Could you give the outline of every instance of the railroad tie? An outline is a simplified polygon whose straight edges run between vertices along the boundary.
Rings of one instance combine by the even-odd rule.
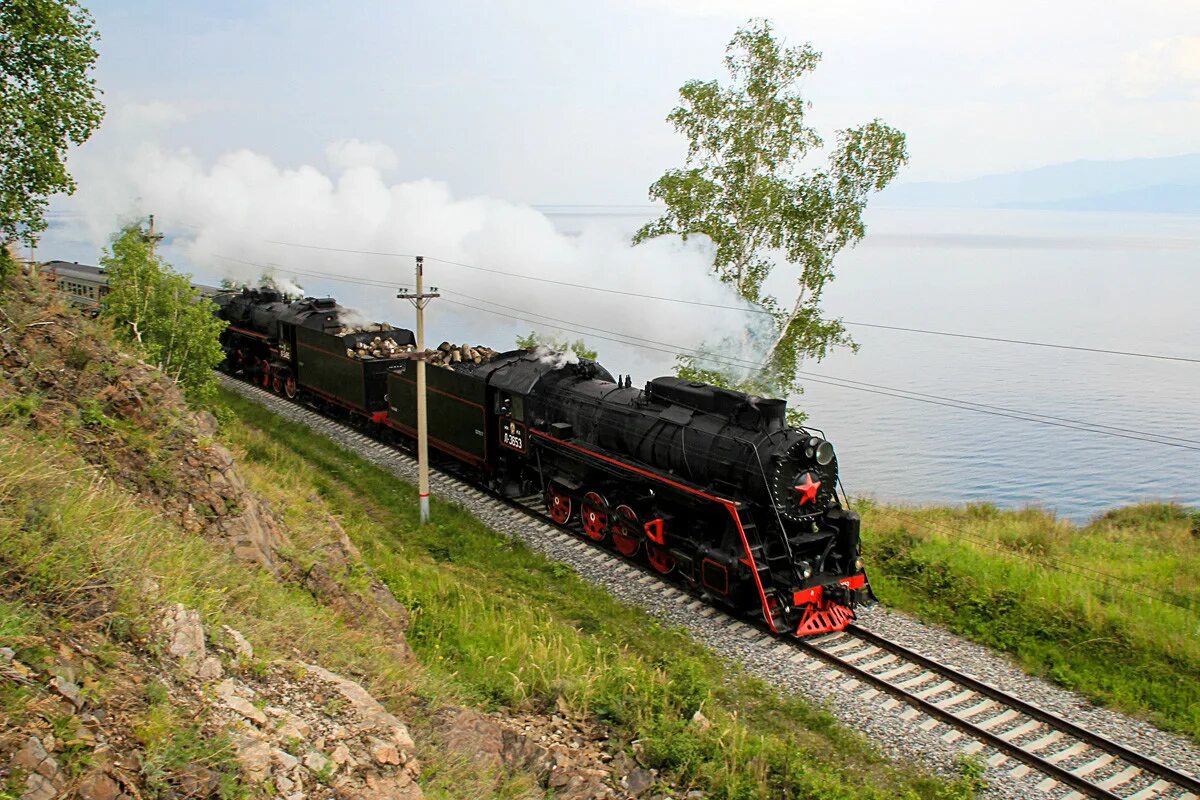
[[[912,687],[922,684],[935,677],[934,673],[927,671],[923,671],[916,676],[894,684],[898,688],[906,690]]]
[[[945,680],[933,686],[922,690],[913,694],[916,698],[924,700],[950,688],[956,684],[949,680]]]
[[[873,645],[868,645],[865,649],[843,657],[845,661],[850,662],[856,661],[862,658],[873,655],[876,653],[880,652],[880,648]]]
[[[860,668],[866,671],[870,671],[874,669],[888,664],[897,661],[897,657],[893,654],[888,654],[877,660],[860,666]]]
[[[1164,780],[1157,780],[1156,782],[1134,794],[1130,796],[1127,800],[1149,800],[1170,788],[1172,784]]]
[[[824,651],[830,654],[837,654],[862,645],[861,641],[851,638]]]
[[[1011,742],[1020,737],[1027,734],[1040,727],[1042,723],[1036,720],[1030,720],[1007,731],[998,734],[999,738]]]
[[[1032,771],[1028,765],[1022,763],[1012,769],[1007,773],[1010,778],[1019,779],[1024,777]]]
[[[1084,742],[1077,742],[1066,749],[1045,758],[1048,763],[1057,764],[1069,759],[1085,751],[1089,746]]]
[[[1035,788],[1044,793],[1048,793],[1058,786],[1058,781],[1053,778],[1047,777],[1037,784]]]
[[[1118,758],[1110,753],[1104,753],[1103,756],[1092,760],[1081,766],[1077,766],[1071,771],[1073,775],[1077,775],[1080,777],[1085,777],[1091,774],[1105,765],[1114,762]]]
[[[909,663],[905,663],[900,666],[885,672],[877,676],[880,680],[889,681],[893,678],[910,671],[917,669],[916,665]]]
[[[983,712],[998,705],[995,700],[985,699],[974,706],[956,715],[959,719],[964,720]]]
[[[984,730],[990,730],[1019,716],[1017,711],[1009,709],[994,717],[988,719],[981,723],[976,726]]]
[[[938,708],[945,709],[963,702],[978,696],[973,690],[965,690],[949,698],[934,703]]]
[[[1022,748],[1030,753],[1034,753],[1045,748],[1063,738],[1064,734],[1059,731],[1053,731],[1040,739]]]
[[[1126,783],[1141,774],[1142,770],[1135,766],[1128,766],[1123,770],[1111,776],[1098,784],[1099,789],[1110,790]]]

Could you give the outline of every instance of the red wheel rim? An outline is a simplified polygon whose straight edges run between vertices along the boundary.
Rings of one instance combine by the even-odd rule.
[[[280,377],[277,375],[272,378],[272,391],[278,394],[282,393],[283,383]]]
[[[598,542],[604,540],[608,530],[608,519],[607,504],[597,492],[589,492],[584,496],[581,508],[582,521],[585,534],[591,539]]]
[[[296,382],[294,376],[289,376],[285,382],[285,394],[290,399],[294,399],[296,392]]]
[[[271,372],[269,363],[262,362],[262,377],[261,384],[263,388],[267,388],[270,383]]]
[[[550,485],[547,490],[547,507],[549,516],[556,524],[563,525],[569,521],[572,513],[572,502],[570,496],[554,485]]]
[[[617,519],[612,528],[612,537],[615,548],[618,552],[627,557],[633,557],[637,552],[640,545],[640,539],[635,535],[638,529],[636,512],[629,506],[624,504],[617,507],[615,511]]]
[[[667,574],[671,572],[675,566],[675,560],[664,546],[647,541],[647,557],[649,562],[654,569],[660,573]]]

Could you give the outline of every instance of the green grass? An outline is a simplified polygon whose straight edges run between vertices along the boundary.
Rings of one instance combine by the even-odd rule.
[[[606,721],[626,740],[642,739],[647,760],[682,783],[705,789],[711,798],[947,798],[972,796],[976,771],[964,764],[964,777],[952,783],[887,763],[863,738],[835,722],[830,714],[796,698],[783,699],[766,684],[737,673],[679,631],[666,628],[641,611],[622,604],[562,566],[487,528],[457,506],[434,501],[432,524],[417,525],[415,488],[298,425],[282,419],[228,392],[222,396],[240,420],[225,425],[223,435],[238,454],[246,480],[282,514],[298,542],[317,541],[326,516],[333,513],[370,565],[412,613],[409,639],[431,682],[440,692],[490,707],[549,709],[561,698],[575,710]],[[698,708],[715,723],[707,732],[687,723]]]
[[[1174,505],[1156,504],[1119,509],[1105,514],[1086,526],[1077,526],[1039,510],[1001,511],[987,504],[960,508],[899,508],[861,502],[856,505],[864,516],[864,547],[875,592],[886,603],[1013,655],[1025,669],[1085,694],[1093,701],[1148,718],[1160,725],[1200,740],[1200,513]]]

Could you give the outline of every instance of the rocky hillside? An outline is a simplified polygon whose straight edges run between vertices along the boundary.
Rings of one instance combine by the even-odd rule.
[[[405,639],[407,612],[365,564],[333,517],[307,527],[299,543],[271,507],[247,487],[209,412],[192,413],[170,380],[114,344],[104,325],[51,301],[34,280],[22,279],[3,297],[0,339],[0,490],[4,491],[0,580],[0,797],[38,800],[75,795],[90,800],[151,797],[422,798],[422,749],[434,751],[439,771],[454,775],[458,796],[512,795],[589,798],[641,796],[657,781],[654,773],[610,752],[604,727],[563,713],[504,715],[405,696],[388,704],[421,714],[430,744],[420,749],[406,725],[361,683],[337,671],[364,649],[411,685],[420,685],[419,668]],[[201,608],[226,610],[240,580],[254,587],[242,602],[279,604],[272,616],[287,616],[289,604],[301,601],[304,635],[290,641],[274,632],[265,657],[250,634],[208,621],[224,617],[172,599],[199,595]]]

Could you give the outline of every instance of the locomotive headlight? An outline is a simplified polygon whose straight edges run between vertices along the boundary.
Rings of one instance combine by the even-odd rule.
[[[813,567],[808,561],[801,561],[798,566],[800,567],[802,578],[806,580],[812,576],[813,572]]]
[[[860,572],[864,570],[865,564],[864,560],[861,557],[856,559],[855,564],[855,568],[856,572]]]
[[[815,448],[815,456],[817,463],[821,466],[826,466],[834,459],[834,449],[832,444],[827,441],[823,441]]]

